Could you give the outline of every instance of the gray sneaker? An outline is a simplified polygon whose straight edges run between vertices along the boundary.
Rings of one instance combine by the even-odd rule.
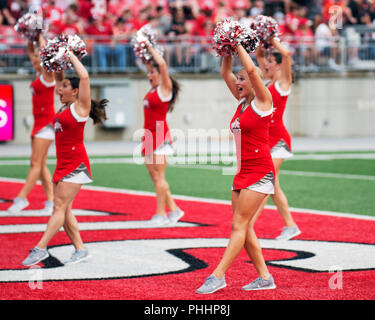
[[[295,237],[302,233],[301,232],[298,227],[297,225],[292,226],[294,227],[289,227],[285,226],[282,230],[281,234],[275,239],[277,240],[289,240]]]
[[[174,224],[178,222],[184,215],[184,211],[183,211],[179,208],[176,209],[178,210],[169,213],[169,217],[170,223]]]
[[[147,222],[150,224],[154,226],[159,226],[166,225],[170,223],[170,221],[167,215],[162,215],[156,214]]]
[[[273,278],[271,274],[268,280],[259,277],[255,280],[249,284],[242,287],[242,290],[247,290],[245,291],[254,290],[260,290],[275,289],[276,287],[276,286]]]
[[[66,265],[78,263],[86,260],[91,257],[87,248],[80,250],[75,250],[70,259],[63,264]]]
[[[227,286],[225,279],[225,275],[220,279],[214,276],[215,275],[210,275],[205,281],[203,285],[195,291],[200,294],[208,294],[213,293]]]
[[[27,266],[31,266],[36,264],[45,259],[49,256],[47,249],[40,249],[36,247],[34,247],[30,252],[29,256],[22,262],[22,265]]]
[[[29,203],[27,199],[17,198],[16,197],[13,201],[13,202],[12,206],[8,208],[8,211],[13,214],[18,213],[24,209],[29,205]]]

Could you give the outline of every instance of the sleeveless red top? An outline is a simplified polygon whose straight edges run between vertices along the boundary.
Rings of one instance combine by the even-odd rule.
[[[89,159],[84,144],[84,128],[88,118],[82,118],[75,112],[74,103],[72,105],[63,107],[56,113],[54,121],[56,153],[57,162],[53,177],[53,182],[56,183],[79,167],[83,162],[86,167],[91,177],[91,173]]]
[[[234,136],[236,145],[237,165],[237,172],[234,178],[233,185],[233,190],[244,189],[261,180],[263,177],[271,172],[274,174],[274,167],[270,153],[268,138],[269,125],[272,115],[272,111],[266,113],[261,116],[254,105],[254,101],[249,105],[245,106],[245,100],[242,99],[230,123],[230,128]]]
[[[145,130],[143,138],[142,153],[143,155],[147,154],[151,154],[168,139],[171,144],[172,141],[168,125],[166,120],[166,116],[169,109],[170,99],[171,101],[172,96],[165,98],[162,97],[160,85],[156,88],[152,88],[145,96],[143,101],[144,115],[144,128]]]
[[[276,80],[272,85],[268,87],[269,90],[272,96],[274,109],[274,113],[272,118],[270,122],[269,135],[269,145],[271,150],[282,138],[288,146],[290,150],[292,150],[291,145],[291,139],[290,135],[285,126],[283,121],[283,117],[285,110],[288,98],[291,90],[290,89],[286,92],[283,92],[280,88]]]
[[[55,115],[54,102],[55,81],[49,83],[45,81],[42,75],[41,75],[32,82],[30,86],[32,94],[32,110],[34,118],[34,123],[33,128],[31,133],[31,137],[32,137],[43,128],[49,124],[52,124]]]

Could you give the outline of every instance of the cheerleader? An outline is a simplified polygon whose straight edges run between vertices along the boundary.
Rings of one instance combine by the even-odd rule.
[[[232,207],[233,215],[230,239],[223,256],[220,262],[213,272],[196,292],[202,294],[209,294],[226,287],[225,273],[242,249],[245,247],[250,258],[255,267],[259,277],[241,289],[246,290],[274,289],[276,285],[272,276],[267,269],[259,242],[253,230],[256,212],[268,194],[274,194],[274,168],[268,145],[268,130],[273,111],[272,104],[272,96],[263,83],[261,72],[254,64],[241,43],[237,48],[237,52],[244,68],[238,72],[237,77],[232,73],[232,55],[224,56],[221,69],[221,73],[229,89],[238,102],[237,109],[230,124],[230,128],[235,137],[238,169],[233,181],[232,194]]]
[[[54,108],[55,80],[54,72],[48,72],[41,67],[41,61],[38,50],[34,46],[33,42],[29,40],[27,47],[27,52],[33,67],[36,72],[37,76],[30,86],[32,94],[32,109],[34,121],[33,128],[31,134],[31,149],[30,168],[24,185],[11,206],[8,211],[12,213],[17,213],[26,208],[29,204],[27,196],[35,185],[38,179],[40,179],[47,199],[43,210],[48,213],[52,213],[53,207],[53,194],[51,178],[51,174],[47,166],[47,158],[48,150],[54,138],[54,131],[52,126],[52,122],[55,112]],[[44,38],[40,35],[38,41],[40,49],[44,47]]]
[[[171,195],[169,185],[165,177],[165,172],[167,164],[167,156],[173,154],[172,140],[166,118],[167,113],[172,111],[176,102],[180,88],[178,82],[169,75],[167,64],[159,52],[154,49],[152,45],[148,45],[147,49],[153,58],[145,62],[148,78],[151,88],[145,96],[143,101],[144,117],[144,132],[142,148],[142,153],[145,159],[145,164],[154,185],[156,196],[156,212],[150,220],[150,224],[155,225],[161,225],[174,224],[183,217],[184,213],[176,204]],[[169,208],[169,214],[166,213],[165,207]]]
[[[279,184],[279,175],[281,166],[284,160],[292,156],[291,137],[283,122],[283,117],[289,95],[291,91],[292,77],[291,61],[290,52],[278,41],[272,38],[269,43],[277,50],[270,52],[266,57],[265,50],[259,47],[256,52],[256,56],[258,64],[264,73],[265,77],[268,81],[267,86],[273,98],[273,104],[275,111],[271,120],[269,131],[269,144],[273,161],[275,168],[275,193],[271,196],[273,201],[281,215],[285,225],[281,233],[276,239],[281,240],[288,240],[298,236],[301,232],[294,221],[290,212],[287,199]],[[259,210],[258,215],[262,211],[269,197],[267,197]]]
[[[53,176],[54,204],[53,213],[47,225],[47,229],[38,243],[31,251],[29,255],[23,262],[23,266],[31,266],[45,259],[49,256],[47,245],[54,235],[63,227],[74,246],[75,250],[72,256],[65,264],[77,263],[88,258],[89,254],[83,243],[79,232],[77,220],[72,213],[72,202],[83,184],[92,182],[89,159],[84,144],[84,127],[89,117],[93,118],[94,124],[101,123],[106,119],[105,107],[108,101],[105,99],[98,101],[91,100],[90,91],[90,82],[88,72],[76,56],[70,51],[69,58],[79,77],[63,78],[61,73],[58,77],[57,91],[63,105],[56,114],[53,122],[54,126],[57,163]]]

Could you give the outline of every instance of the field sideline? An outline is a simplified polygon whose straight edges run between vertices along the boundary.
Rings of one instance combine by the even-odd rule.
[[[280,183],[289,201],[290,207],[341,212],[350,212],[363,215],[375,216],[375,200],[373,196],[373,191],[375,187],[375,151],[348,151],[346,152],[297,152],[293,158],[284,162],[280,177]],[[236,167],[235,160],[232,156],[222,157],[215,155],[208,155],[205,159],[203,155],[189,156],[170,159],[166,174],[173,194],[225,200],[230,200],[230,189]],[[90,156],[94,181],[93,186],[97,186],[133,190],[153,192],[153,186],[141,158],[137,157],[115,155],[111,156],[106,155],[100,156]],[[0,158],[0,177],[25,179],[29,166],[29,161],[27,157],[4,157]],[[53,172],[56,158],[50,157],[48,161],[49,169]],[[270,199],[269,204],[273,204]]]

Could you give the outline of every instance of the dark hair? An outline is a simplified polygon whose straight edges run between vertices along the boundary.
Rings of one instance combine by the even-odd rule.
[[[104,120],[107,120],[106,111],[105,107],[107,107],[107,103],[110,102],[106,99],[102,99],[98,101],[92,99],[91,102],[91,108],[89,116],[93,119],[94,124],[100,123],[99,124],[103,123]],[[80,78],[76,77],[68,77],[65,79],[69,80],[71,85],[73,89],[79,89]]]
[[[268,56],[270,54],[274,57],[277,64],[281,64],[282,62],[282,57],[281,53],[273,51],[266,55]],[[294,70],[292,70],[292,82],[293,84],[296,80],[296,75]]]
[[[169,104],[169,107],[168,112],[172,112],[174,108],[174,106],[178,98],[179,93],[180,89],[180,85],[178,81],[171,76],[169,76],[171,80],[172,84],[172,98]],[[152,60],[149,62],[151,66],[157,69],[160,74],[160,68],[158,64],[153,60]]]
[[[282,62],[282,56],[280,52],[277,52],[273,51],[267,54],[268,55],[272,55],[274,57],[277,64],[281,64]]]

